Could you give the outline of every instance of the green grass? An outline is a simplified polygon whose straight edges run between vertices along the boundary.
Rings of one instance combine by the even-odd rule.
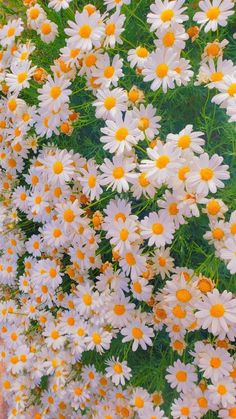
[[[173,91],[169,90],[166,95],[160,90],[152,92],[149,85],[129,67],[128,62],[124,61],[124,76],[119,85],[129,90],[134,84],[145,91],[146,103],[150,103],[157,108],[157,114],[162,117],[160,135],[163,140],[169,132],[177,133],[188,124],[193,124],[195,130],[204,131],[206,142],[205,149],[210,155],[217,153],[223,156],[226,163],[230,166],[231,178],[224,189],[218,192],[216,196],[223,199],[231,212],[236,209],[236,135],[235,124],[229,124],[225,111],[210,102],[216,91],[194,85],[194,79],[185,87],[177,87]],[[99,370],[104,370],[104,360],[113,355],[126,359],[133,372],[132,385],[145,387],[150,391],[162,390],[165,401],[164,407],[168,415],[171,402],[176,395],[164,381],[166,367],[179,357],[169,347],[169,339],[164,331],[156,334],[153,346],[146,351],[139,350],[133,354],[130,344],[120,344],[120,337],[112,342],[111,349],[102,356],[92,351],[83,354],[83,360],[87,363],[95,363]],[[177,266],[186,266],[213,279],[221,291],[225,289],[236,292],[235,275],[230,275],[223,263],[215,257],[214,249],[202,237],[207,229],[207,217],[201,214],[201,217],[192,219],[177,231],[171,249]],[[72,137],[62,135],[51,138],[59,148],[73,149],[87,158],[94,158],[100,164],[106,155],[99,140],[102,121],[96,120],[93,104],[93,94],[85,89],[85,79],[77,77],[72,85],[71,107],[80,113],[80,118],[77,122]],[[142,44],[152,51],[154,35],[150,32],[145,17],[148,13],[151,0],[132,0],[131,5],[122,8],[126,16],[125,30],[122,35],[123,45],[107,51],[112,55],[118,53],[125,59],[128,50]],[[70,3],[70,8],[60,13],[47,9],[48,17],[58,24],[60,36],[50,45],[44,44],[34,31],[24,31],[24,40],[31,38],[37,49],[32,56],[33,63],[49,71],[54,59],[58,57],[59,48],[65,45],[65,37],[63,33],[67,20],[73,18],[75,10],[80,10],[88,2],[75,0]],[[183,56],[191,61],[194,72],[197,72],[201,55],[207,42],[212,41],[217,37],[221,40],[226,37],[231,43],[226,47],[224,57],[236,61],[236,41],[231,36],[236,29],[236,15],[229,19],[228,27],[219,29],[218,34],[201,32],[200,36],[194,43],[188,42]],[[7,6],[0,2],[2,21],[6,20],[8,15],[16,13],[24,18],[25,9],[20,0],[10,0]],[[148,212],[156,209],[156,203],[141,199],[134,203],[141,218]],[[188,346],[182,357],[186,361],[191,360],[187,351],[193,347],[195,341],[207,336],[202,331],[187,335]],[[28,103],[37,104],[37,84],[32,82],[31,89],[23,91],[22,96]],[[103,239],[101,250],[104,260],[111,258],[110,247]],[[92,204],[93,210],[102,209],[112,194],[107,193],[107,197],[103,202]],[[197,6],[197,1],[187,1],[191,18]],[[103,0],[92,1],[101,11],[105,11]],[[154,283],[157,288],[161,288],[164,282],[157,278]],[[187,28],[192,24],[191,20],[185,24]],[[210,412],[206,417],[217,417]],[[46,6],[47,1],[41,1],[42,6]],[[141,157],[145,157],[145,153],[138,152]]]

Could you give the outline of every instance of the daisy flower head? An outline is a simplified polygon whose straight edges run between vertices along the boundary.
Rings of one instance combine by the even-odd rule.
[[[149,52],[147,48],[143,46],[139,46],[134,49],[129,50],[128,53],[127,59],[130,63],[131,68],[133,68],[136,66],[141,69],[145,68],[145,64],[149,55]]]
[[[196,401],[192,401],[192,392],[191,394],[191,398],[184,395],[182,395],[179,399],[175,399],[171,406],[171,414],[174,419],[187,419],[185,418],[192,419],[197,419],[201,415],[199,406],[197,405]]]
[[[193,126],[191,125],[187,125],[184,129],[179,132],[179,134],[173,134],[171,133],[167,135],[167,137],[166,141],[171,143],[181,151],[191,150],[195,153],[200,154],[204,152],[203,148],[201,146],[205,144],[204,138],[200,138],[205,134],[203,132],[199,131],[193,131]]]
[[[117,190],[120,194],[121,190],[127,192],[129,189],[128,179],[132,176],[132,171],[137,165],[133,162],[133,158],[129,158],[117,155],[113,157],[112,162],[108,159],[104,159],[104,163],[102,164],[100,168],[103,173],[101,176],[101,184],[112,188],[112,190]]]
[[[121,334],[124,336],[122,340],[122,342],[126,342],[133,341],[132,346],[132,351],[136,351],[139,345],[141,346],[143,350],[147,350],[147,346],[152,346],[152,342],[151,338],[154,337],[153,329],[149,327],[143,323],[139,320],[136,320],[132,321],[125,327],[121,330]]]
[[[183,25],[177,24],[178,23],[174,23],[169,27],[161,27],[156,31],[157,39],[154,41],[157,48],[172,48],[175,50],[183,50],[185,47],[186,42],[185,42],[189,37],[184,28]]]
[[[41,40],[46,43],[49,43],[54,42],[54,41],[58,34],[58,26],[53,22],[48,19],[45,19],[41,21],[38,28],[37,27],[37,32],[40,36]]]
[[[194,384],[197,380],[197,374],[196,374],[194,366],[190,364],[185,364],[178,359],[178,360],[174,362],[173,366],[168,367],[167,370],[166,380],[170,385],[172,389],[176,388],[178,392],[189,390],[190,387],[194,387]]]
[[[105,54],[100,57],[99,58],[97,62],[96,67],[93,72],[93,77],[97,78],[96,79],[96,83],[100,86],[105,87],[109,87],[112,85],[116,87],[120,78],[124,76],[122,69],[123,63],[123,59],[117,54],[111,59],[107,52]]]
[[[223,188],[224,186],[223,180],[227,180],[230,176],[228,170],[228,165],[222,165],[223,158],[215,154],[211,158],[207,153],[203,153],[198,157],[193,157],[193,164],[191,170],[187,175],[187,181],[186,179],[187,188],[190,188],[198,193],[201,193],[207,195],[209,191],[215,194],[218,188]]]
[[[175,22],[181,24],[187,20],[188,20],[188,16],[182,13],[186,10],[186,7],[182,7],[184,3],[184,0],[175,0],[174,2],[167,0],[161,1],[163,0],[155,0],[155,3],[151,4],[150,8],[150,12],[147,16],[147,21],[151,26],[151,31],[156,31],[159,27],[167,28]]]
[[[124,43],[120,37],[121,34],[124,30],[123,26],[125,21],[125,15],[121,14],[120,13],[118,9],[107,21],[106,19],[104,33],[105,31],[105,37],[104,46],[114,48],[116,43],[120,44]]]
[[[37,30],[39,27],[41,22],[45,20],[46,20],[46,14],[42,7],[37,3],[28,8],[27,11],[27,23],[29,27],[35,30]]]
[[[171,243],[173,239],[173,234],[175,230],[174,225],[170,217],[164,214],[160,214],[152,212],[141,221],[140,225],[141,231],[141,235],[144,239],[148,239],[148,245],[152,247],[153,243],[156,247],[160,247]]]
[[[120,219],[110,227],[109,232],[108,230],[107,237],[111,237],[110,243],[115,246],[114,249],[121,255],[123,255],[125,250],[127,250],[125,251],[131,250],[132,244],[140,238],[139,234],[137,232],[138,227],[136,222],[131,219],[128,219],[124,221]]]
[[[16,37],[20,36],[24,28],[23,26],[23,22],[21,18],[17,19],[10,20],[7,24],[6,24],[1,27],[0,32],[0,40],[2,47],[6,47],[11,46],[14,42]]]
[[[215,31],[217,30],[218,26],[226,26],[228,17],[234,13],[233,9],[234,5],[233,1],[229,0],[214,0],[211,2],[208,0],[202,0],[199,2],[199,6],[202,11],[195,13],[193,18],[197,23],[201,25],[201,27],[205,26],[204,29],[205,32],[209,32],[210,30]]]
[[[75,16],[75,22],[71,21],[68,21],[69,28],[65,28],[65,32],[70,38],[70,44],[75,48],[79,48],[84,51],[90,51],[94,47],[99,47],[101,43],[101,40],[104,34],[104,25],[101,19],[100,11],[96,11],[90,15],[85,8],[80,14],[77,10]]]
[[[133,112],[134,118],[137,119],[138,129],[142,132],[142,136],[141,139],[145,139],[145,134],[149,140],[151,140],[158,134],[160,126],[159,121],[160,123],[161,117],[157,116],[156,115],[156,109],[150,104],[148,104],[146,108],[143,104],[141,104],[139,109],[134,107]]]
[[[111,90],[107,88],[97,90],[96,95],[96,100],[92,103],[96,108],[96,117],[104,119],[105,121],[115,119],[116,115],[127,110],[127,101],[128,103],[127,93],[121,88],[118,87]]]
[[[119,358],[115,359],[113,356],[111,359],[106,361],[107,366],[106,369],[106,377],[111,378],[112,382],[116,385],[120,385],[119,384],[123,385],[125,384],[125,380],[129,380],[131,377],[131,368],[129,368],[126,361],[124,361],[120,362]]]
[[[100,139],[101,142],[104,143],[104,150],[107,150],[111,153],[117,153],[117,156],[131,151],[133,146],[135,146],[138,142],[141,139],[142,135],[137,127],[137,123],[133,116],[131,111],[127,111],[123,117],[121,113],[117,114],[114,120],[106,120],[106,127],[100,129],[104,135]]]
[[[236,237],[228,237],[224,242],[224,243],[220,251],[220,256],[226,263],[227,267],[231,274],[234,274],[236,271]]]
[[[178,65],[178,57],[177,53],[169,49],[163,48],[159,50],[150,54],[146,62],[142,73],[144,76],[144,82],[151,82],[151,89],[154,91],[162,87],[164,93],[167,93],[168,88],[173,89],[175,85],[176,74],[174,70]]]
[[[50,0],[48,4],[48,7],[52,8],[57,12],[58,12],[62,9],[67,9],[69,6],[69,2],[70,4],[71,0]]]
[[[60,184],[62,185],[71,180],[74,174],[73,161],[70,154],[64,150],[49,153],[44,157],[39,160],[43,167],[44,172],[47,176],[48,179],[51,184]]]
[[[50,75],[45,84],[38,90],[39,94],[40,106],[54,112],[58,111],[63,104],[69,102],[69,95],[71,94],[71,90],[67,88],[70,86],[70,82],[62,77],[58,78],[56,77],[53,79]]]
[[[223,408],[231,407],[235,404],[236,400],[235,393],[236,388],[235,384],[232,379],[228,377],[224,377],[216,381],[212,381],[214,382],[208,386],[209,392],[209,398],[216,407],[223,406]]]
[[[180,165],[181,160],[180,157],[180,150],[177,150],[172,144],[168,143],[164,144],[160,141],[158,141],[155,147],[147,149],[147,154],[149,159],[141,161],[140,167],[142,171],[146,173],[148,179],[155,181],[158,186],[164,183],[168,183],[169,178],[175,173]]]
[[[12,64],[11,68],[11,72],[6,75],[6,81],[9,87],[9,91],[15,93],[19,93],[22,89],[30,87],[29,86],[29,81],[34,73],[36,67],[31,67],[31,62],[29,61],[25,61],[20,64],[16,62]]]
[[[222,294],[215,288],[212,292],[208,292],[207,295],[203,296],[201,301],[196,304],[196,311],[195,315],[199,322],[200,326],[204,329],[206,329],[215,336],[220,336],[223,338],[225,337],[229,329],[229,325],[235,325],[236,321],[236,302],[234,297],[233,299],[232,293],[225,290]]]

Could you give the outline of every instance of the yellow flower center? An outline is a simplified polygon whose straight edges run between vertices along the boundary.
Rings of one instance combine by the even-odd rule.
[[[173,216],[178,214],[179,212],[179,211],[178,207],[176,203],[171,203],[169,206],[168,210],[170,214],[171,215]]]
[[[224,236],[224,232],[223,230],[219,228],[215,228],[212,232],[212,235],[214,239],[218,240],[222,240]]]
[[[226,394],[227,393],[227,389],[225,385],[221,384],[219,386],[218,384],[217,391],[217,392],[222,396]]]
[[[127,262],[129,266],[134,266],[136,264],[136,260],[132,253],[127,253],[125,257],[126,261]]]
[[[42,23],[41,27],[41,31],[43,35],[49,35],[51,31],[51,27],[50,23],[44,22],[46,23]]]
[[[147,174],[143,173],[139,175],[138,179],[140,186],[144,187],[148,187],[146,186],[150,185],[150,183],[146,177],[146,175]]]
[[[186,311],[179,305],[177,305],[173,307],[172,311],[173,315],[177,318],[185,318],[186,316]]]
[[[92,336],[92,339],[95,344],[100,344],[101,342],[101,337],[99,333],[95,332],[94,332]]]
[[[200,176],[202,180],[207,181],[211,180],[212,179],[214,175],[214,171],[210,168],[207,167],[200,169]]]
[[[79,30],[79,34],[82,38],[87,39],[90,37],[92,30],[91,26],[87,24],[85,24],[81,26]]]
[[[174,15],[174,11],[171,9],[167,9],[163,11],[160,15],[161,20],[164,22],[170,21]]]
[[[187,379],[187,373],[185,371],[181,370],[177,372],[176,375],[176,379],[181,382],[185,382]]]
[[[128,129],[126,127],[122,127],[120,128],[116,131],[115,136],[116,140],[120,141],[124,141],[127,136],[129,133]]]
[[[176,297],[180,302],[185,303],[186,303],[191,300],[192,296],[190,292],[186,289],[181,289],[176,292]]]
[[[84,294],[83,297],[83,301],[85,305],[90,306],[92,303],[92,299],[91,295],[87,293],[88,294]]]
[[[222,317],[224,315],[225,311],[225,309],[223,305],[221,304],[216,304],[211,307],[210,312],[211,316],[218,318]]]
[[[61,230],[59,229],[54,229],[53,234],[54,238],[59,238],[62,234]]]
[[[142,288],[141,285],[138,281],[134,281],[136,282],[133,282],[133,288],[136,293],[140,294],[142,292]]]
[[[141,117],[143,118],[140,118],[138,124],[138,128],[142,131],[144,131],[149,127],[150,123],[149,119],[145,117]]]
[[[142,339],[143,335],[143,331],[139,328],[138,327],[134,327],[132,330],[132,335],[134,339]]]
[[[163,155],[159,157],[156,161],[156,167],[160,169],[164,169],[168,164],[170,161],[170,160],[169,156],[165,155]]]
[[[34,20],[38,18],[40,12],[39,11],[37,8],[31,8],[29,11],[29,15],[30,19]]]
[[[220,13],[220,11],[219,7],[211,7],[206,13],[208,19],[211,20],[215,20],[219,17]]]
[[[120,374],[122,374],[123,370],[122,365],[118,363],[117,363],[113,365],[113,370],[114,368],[115,373]]]
[[[109,36],[114,35],[116,27],[117,26],[113,23],[110,23],[106,25],[105,32],[107,36]]]
[[[148,55],[149,54],[147,49],[144,47],[140,47],[140,46],[136,48],[136,53],[138,57],[142,58],[146,58]]]
[[[164,36],[162,40],[163,44],[166,48],[173,46],[173,45],[175,41],[175,36],[173,32],[167,32]]]
[[[232,83],[228,89],[228,91],[227,91],[230,96],[234,96],[236,93],[236,83]]]
[[[216,215],[220,210],[220,205],[218,201],[216,200],[212,200],[207,203],[207,210],[210,215]]]
[[[88,179],[88,185],[91,189],[95,187],[96,183],[96,177],[94,175],[90,175]]]
[[[230,229],[230,231],[232,235],[236,235],[236,223],[232,223],[234,224],[231,224]]]
[[[183,406],[180,410],[182,415],[185,416],[189,416],[190,410],[187,406]]]
[[[185,149],[188,148],[191,142],[191,139],[189,135],[184,135],[180,137],[179,136],[178,143],[178,147],[183,148],[181,149]]]
[[[185,181],[186,180],[186,176],[187,174],[190,170],[191,169],[187,166],[184,166],[180,168],[178,172],[178,176],[181,181]]]
[[[69,208],[65,210],[63,216],[64,220],[67,222],[73,222],[75,217],[74,213],[72,209]]]
[[[113,309],[114,313],[117,315],[123,315],[126,311],[126,309],[124,305],[122,304],[116,304]]]
[[[212,368],[219,368],[221,366],[221,362],[220,358],[216,357],[212,357],[214,358],[211,358],[210,364]]]
[[[217,82],[222,80],[224,75],[223,74],[222,72],[215,72],[213,73],[212,73],[210,78],[212,82]]]
[[[116,104],[116,99],[112,96],[108,96],[105,100],[104,102],[104,106],[107,110],[111,110]]]
[[[53,172],[58,175],[62,173],[63,172],[63,168],[64,168],[62,163],[60,161],[56,161],[53,165]]]
[[[53,330],[51,333],[51,338],[55,340],[59,338],[59,336],[60,336],[58,331],[57,330]]]
[[[135,407],[139,408],[143,408],[144,404],[144,401],[142,397],[138,396],[136,396],[134,401]]]
[[[104,71],[104,77],[108,78],[112,78],[113,74],[114,76],[115,70],[113,66],[109,66],[105,68]]]
[[[168,73],[169,68],[167,64],[166,63],[163,63],[159,64],[156,68],[156,73],[157,77],[162,78],[164,78]]]
[[[120,179],[124,176],[124,172],[125,173],[123,168],[121,167],[117,167],[115,168],[114,168],[112,173],[115,180],[116,179]]]
[[[50,96],[55,100],[60,96],[61,92],[61,88],[58,86],[53,86],[50,90]]]
[[[17,76],[18,83],[22,83],[26,80],[28,75],[27,72],[22,72],[21,74],[20,72]]]
[[[157,235],[159,235],[163,233],[164,229],[163,225],[160,223],[154,223],[152,226],[152,232]]]
[[[7,32],[7,37],[11,37],[14,36],[15,32],[15,28],[9,28]]]
[[[120,239],[123,241],[127,240],[128,236],[129,236],[129,232],[126,228],[122,228],[120,232]]]

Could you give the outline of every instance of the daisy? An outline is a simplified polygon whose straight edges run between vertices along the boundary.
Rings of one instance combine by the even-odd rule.
[[[209,398],[215,406],[217,406],[222,405],[224,409],[225,408],[230,407],[234,405],[236,401],[235,392],[236,389],[235,384],[232,379],[226,377],[218,380],[208,386],[209,392]]]
[[[131,404],[136,412],[137,412],[138,416],[147,409],[150,409],[152,406],[151,398],[149,394],[146,390],[141,387],[135,387],[137,388],[133,389],[132,394]]]
[[[130,61],[130,67],[133,68],[136,66],[141,69],[145,68],[145,64],[149,55],[149,52],[147,48],[143,46],[139,46],[134,49],[129,50],[128,52],[127,59],[129,63]]]
[[[205,144],[205,139],[201,138],[204,134],[203,132],[199,131],[193,131],[193,126],[191,125],[187,125],[184,129],[179,132],[179,134],[173,134],[171,133],[167,135],[167,137],[166,141],[171,143],[176,147],[182,151],[187,150],[191,150],[196,153],[200,154],[204,152],[203,148],[201,146]]]
[[[206,204],[205,208],[202,209],[202,212],[207,214],[210,220],[215,220],[219,218],[224,218],[225,211],[226,213],[228,209],[228,208],[221,199],[211,198],[210,199],[206,199]],[[236,219],[235,221],[235,227],[236,225]]]
[[[75,23],[72,21],[68,21],[69,28],[65,28],[65,32],[70,38],[70,44],[73,45],[73,48],[79,48],[84,51],[90,51],[94,47],[99,47],[101,43],[101,40],[104,34],[104,26],[101,20],[100,12],[96,11],[90,15],[87,10],[83,10],[80,14],[77,10],[75,16]]]
[[[125,15],[121,14],[120,13],[118,9],[114,14],[109,17],[105,24],[105,37],[104,46],[114,48],[116,43],[120,44],[124,43],[120,37],[121,34],[124,30],[123,26],[125,21]]]
[[[69,6],[69,2],[70,4],[71,0],[50,0],[48,4],[48,7],[52,8],[57,12],[58,12],[62,9],[67,9]]]
[[[159,28],[156,33],[158,39],[154,41],[157,48],[173,48],[176,50],[183,50],[185,47],[185,42],[189,37],[185,30],[183,26],[175,23],[174,22],[171,26],[166,28],[162,27]]]
[[[151,89],[154,91],[162,87],[164,93],[166,93],[168,88],[173,89],[175,86],[174,81],[175,83],[176,74],[174,70],[178,65],[178,58],[177,53],[169,49],[162,48],[156,52],[151,53],[146,62],[142,73],[144,76],[144,82],[151,82]]]
[[[221,250],[220,251],[220,257],[226,262],[227,267],[232,275],[233,274],[236,272],[236,239],[234,236],[233,238],[229,237],[224,242],[224,244]]]
[[[137,124],[133,117],[131,112],[129,111],[125,113],[124,120],[121,113],[117,114],[114,120],[106,120],[106,127],[100,129],[104,135],[100,139],[101,142],[105,144],[103,147],[111,153],[116,153],[120,155],[126,152],[130,152],[133,146],[137,144],[140,139],[142,135],[137,127]]]
[[[127,324],[131,319],[132,313],[135,307],[134,303],[130,303],[130,301],[129,297],[125,297],[124,293],[120,290],[116,293],[110,294],[110,296],[107,308],[107,312],[106,317],[109,323],[115,328],[121,328],[126,326]]]
[[[152,258],[153,265],[154,271],[156,275],[160,275],[163,280],[167,275],[168,277],[170,273],[173,269],[174,265],[174,260],[170,255],[170,249],[168,248],[160,247],[159,249],[155,250],[154,256]]]
[[[107,234],[107,237],[110,238],[110,243],[115,246],[114,249],[121,255],[123,255],[125,250],[126,251],[131,250],[132,243],[134,243],[140,237],[137,233],[137,223],[132,220],[133,219],[128,219],[124,221],[120,219],[115,223],[111,226]]]
[[[151,140],[158,134],[160,126],[159,122],[162,118],[158,116],[155,116],[156,112],[156,109],[150,104],[148,104],[146,108],[143,104],[141,104],[139,109],[134,107],[133,112],[134,118],[137,119],[137,124],[138,128],[142,133],[142,135],[141,140],[145,139],[145,135],[147,136],[149,140]]]
[[[99,167],[103,173],[101,176],[101,185],[108,185],[108,188],[112,188],[113,192],[116,189],[119,193],[123,191],[128,192],[129,188],[128,180],[131,175],[132,169],[133,171],[136,166],[137,165],[133,162],[133,158],[125,158],[122,156],[114,156],[111,162],[109,159],[104,158],[104,163]]]
[[[112,382],[116,385],[120,385],[118,384],[124,385],[125,383],[125,379],[129,381],[132,375],[131,372],[131,368],[127,367],[127,362],[125,361],[120,362],[118,357],[116,360],[113,356],[112,358],[106,361],[107,366],[106,369],[106,377],[110,378],[111,377]]]
[[[198,406],[192,399],[192,393],[191,395],[191,399],[186,396],[182,395],[182,397],[178,399],[175,399],[171,406],[171,414],[174,419],[198,419],[200,416],[200,411]]]
[[[113,9],[114,8],[120,9],[123,5],[123,4],[128,5],[130,4],[131,0],[104,0],[104,2],[108,11]]]
[[[39,24],[39,27],[37,28],[37,32],[40,36],[41,40],[46,43],[49,43],[54,42],[54,41],[58,34],[58,26],[53,22],[47,19],[43,19]]]
[[[42,21],[46,20],[46,14],[41,6],[37,3],[36,4],[29,8],[28,8],[26,13],[27,15],[27,22],[29,27],[35,30],[37,30],[42,22]]]
[[[98,170],[98,167],[93,160],[88,160],[86,169],[82,168],[83,169],[80,169],[81,176],[78,177],[78,179],[82,185],[82,189],[83,193],[84,193],[87,197],[88,195],[92,202],[94,199],[98,199],[101,193],[102,193],[101,182],[101,177]]]
[[[72,160],[71,156],[67,151],[63,150],[58,151],[54,153],[49,153],[45,156],[43,158],[39,158],[39,161],[43,166],[44,173],[47,175],[48,179],[51,184],[64,184],[65,182],[69,182],[72,178],[74,174],[73,160]]]
[[[235,4],[230,0],[213,0],[212,3],[208,0],[204,0],[199,2],[199,6],[202,11],[195,14],[193,18],[198,24],[201,24],[201,27],[205,26],[204,31],[207,32],[211,30],[216,32],[218,25],[223,27],[227,25],[227,21],[228,17],[232,15],[235,12],[232,10]]]
[[[80,206],[78,200],[76,200],[72,203],[68,202],[61,202],[56,205],[56,211],[58,215],[58,218],[61,222],[63,226],[66,230],[70,228],[76,228],[77,224],[81,221],[81,216],[83,212],[80,208]]]
[[[64,79],[63,77],[59,78],[55,77],[55,80],[49,75],[47,82],[43,86],[43,87],[38,90],[39,94],[38,97],[41,103],[42,108],[46,108],[52,111],[58,111],[63,104],[69,102],[69,96],[72,92],[68,88],[70,85],[70,81]]]
[[[220,409],[218,412],[220,418],[227,419],[235,418],[236,414],[236,406],[234,403],[234,405],[225,409]]]
[[[141,230],[141,236],[148,240],[148,245],[151,246],[155,243],[155,246],[160,247],[171,243],[173,239],[173,234],[175,230],[174,225],[170,217],[165,214],[155,213],[157,212],[152,212],[148,214],[150,215],[144,217],[140,224]]]
[[[106,53],[100,57],[97,62],[96,67],[93,72],[93,76],[96,77],[96,83],[101,86],[104,87],[108,88],[112,85],[116,87],[120,78],[124,76],[122,69],[123,63],[123,59],[117,54],[111,59],[108,54],[109,53]]]
[[[11,45],[14,43],[16,37],[20,36],[24,28],[23,26],[23,22],[21,18],[17,19],[10,20],[6,25],[2,26],[0,30],[0,37],[1,45],[3,48]]]
[[[173,366],[169,366],[167,369],[167,373],[168,373],[165,378],[170,385],[172,389],[176,388],[178,392],[189,390],[189,388],[194,386],[194,384],[197,380],[197,374],[196,374],[194,366],[190,364],[186,364],[182,363],[178,358],[178,360],[174,362]]]
[[[11,65],[11,73],[6,74],[6,81],[9,87],[9,91],[14,92],[12,93],[17,93],[23,89],[24,88],[28,88],[29,86],[29,81],[31,78],[36,68],[37,67],[31,67],[31,62],[29,61],[25,61],[20,64],[16,63],[16,62]]]
[[[174,149],[173,145],[168,143],[164,144],[158,141],[156,146],[152,149],[153,148],[147,148],[147,154],[150,160],[142,160],[140,166],[141,170],[147,173],[147,178],[155,181],[159,185],[165,183],[172,174],[176,171],[180,164],[180,150]]]
[[[96,93],[96,100],[92,103],[96,108],[96,117],[104,119],[105,121],[111,119],[115,119],[118,113],[127,111],[127,102],[128,100],[126,91],[121,88],[117,87],[117,88],[110,90],[107,88],[102,89],[98,89]]]
[[[136,246],[133,246],[132,250],[125,252],[121,259],[119,260],[119,264],[120,266],[123,270],[125,274],[130,275],[131,279],[134,279],[145,271],[146,265],[146,259],[144,255],[141,255],[140,249]]]
[[[225,376],[229,376],[230,372],[232,369],[232,364],[233,360],[230,355],[227,351],[221,348],[213,348],[208,345],[203,355],[199,357],[198,364],[199,369],[203,372],[203,376],[208,379],[210,379],[214,382],[218,382],[221,378]]]
[[[134,173],[130,179],[129,180],[132,185],[131,189],[133,196],[139,199],[142,195],[153,198],[155,196],[156,190],[155,186],[155,182],[150,182],[152,181],[147,178],[147,173],[143,172],[139,173]]]
[[[221,295],[218,290],[215,288],[212,292],[207,293],[200,302],[196,304],[196,308],[198,311],[194,314],[199,321],[200,326],[204,329],[208,329],[214,336],[220,335],[225,336],[229,329],[229,325],[234,325],[236,322],[236,309],[235,300],[232,296],[232,293],[225,290]]]
[[[130,288],[134,297],[135,298],[140,301],[144,301],[146,302],[150,300],[152,294],[153,288],[153,286],[149,284],[147,280],[143,278],[136,278],[134,281],[133,279],[130,285]]]
[[[184,58],[179,57],[178,64],[174,69],[175,75],[175,81],[178,87],[179,86],[183,85],[186,86],[191,79],[193,77],[194,73],[191,69],[190,61]]]
[[[152,346],[152,342],[151,338],[154,337],[153,329],[147,326],[140,321],[138,320],[134,320],[121,330],[121,334],[124,336],[122,340],[123,343],[131,341],[133,341],[132,346],[132,351],[136,351],[139,345],[141,346],[143,350],[147,350],[147,346]]]
[[[213,58],[209,59],[207,63],[202,63],[201,67],[200,68],[198,78],[200,84],[201,81],[208,83],[208,87],[211,88],[218,87],[218,84],[223,81],[225,76],[232,74],[234,70],[234,66],[232,61],[230,60],[223,60],[222,56],[220,56],[217,60],[216,64]]]
[[[167,190],[163,196],[164,199],[158,200],[157,203],[160,208],[160,209],[159,213],[171,218],[170,219],[173,221],[175,228],[179,228],[179,226],[185,223],[184,215],[185,215],[183,205],[181,208],[181,202],[180,204],[178,195]]]
[[[233,104],[236,97],[236,76],[234,73],[231,75],[225,75],[224,79],[220,82],[218,83],[217,88],[218,89],[220,93],[219,93],[212,98],[212,102],[222,106],[220,107],[228,107],[232,102]]]
[[[105,331],[101,328],[93,326],[88,332],[88,337],[84,338],[87,344],[87,350],[91,350],[95,349],[97,352],[102,353],[110,348],[110,344],[112,339],[112,334],[106,331]]]
[[[230,176],[228,170],[228,165],[221,165],[223,158],[215,154],[210,158],[207,153],[203,153],[198,157],[193,157],[193,164],[191,170],[187,176],[187,187],[189,187],[196,191],[197,193],[201,193],[207,195],[209,191],[213,193],[217,192],[217,188],[223,188],[224,184],[221,180],[227,180]]]
[[[172,2],[168,0],[160,1],[162,0],[155,0],[155,4],[151,4],[150,8],[151,12],[147,16],[147,21],[151,26],[151,31],[156,31],[160,27],[167,28],[175,22],[179,24],[183,23],[184,21],[188,20],[188,16],[182,13],[188,8],[181,6],[184,4],[184,0],[176,0]]]

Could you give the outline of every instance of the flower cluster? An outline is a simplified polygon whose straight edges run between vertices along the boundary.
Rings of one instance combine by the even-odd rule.
[[[199,36],[199,30],[216,31],[233,13],[233,1],[199,1],[200,11],[192,16],[199,26],[186,28],[188,9],[183,0],[155,0],[146,16],[154,46],[148,48],[142,45],[122,52],[123,36],[130,0],[104,0],[104,11],[89,3],[72,13],[72,0],[50,0],[47,6],[33,0],[24,0],[24,16],[8,20],[0,29],[0,183],[1,187],[0,204],[0,359],[5,368],[1,383],[3,395],[8,402],[10,419],[76,419],[80,418],[109,419],[123,418],[166,419],[168,410],[174,419],[200,418],[209,411],[218,412],[219,418],[235,418],[236,406],[235,388],[236,368],[233,352],[236,335],[236,297],[227,290],[219,292],[217,280],[187,266],[180,266],[171,250],[182,228],[202,214],[207,214],[211,229],[204,234],[204,239],[215,246],[216,256],[225,261],[231,273],[236,273],[236,211],[225,219],[228,208],[222,200],[214,196],[230,178],[229,167],[217,153],[205,152],[206,134],[191,124],[185,124],[172,132],[165,132],[159,110],[144,91],[148,87],[159,94],[188,84],[195,75],[189,59],[185,58],[185,45]],[[226,109],[232,121],[236,120],[236,68],[231,60],[223,60],[222,52],[227,40],[206,45],[195,85],[203,83],[221,92],[211,99]],[[162,332],[174,357],[163,373],[166,383],[180,394],[169,405],[164,393],[148,390],[131,379],[135,376],[127,355],[153,349]],[[102,158],[74,150],[69,141],[83,118],[73,100],[79,79],[89,95],[99,128],[99,140]],[[60,37],[65,41],[54,61],[40,67],[36,64],[37,42],[48,45],[48,52]],[[135,85],[125,87],[126,67],[140,77],[143,90]],[[58,14],[67,18],[62,32],[60,22],[52,18]],[[67,149],[60,146],[60,135],[67,136]]]

